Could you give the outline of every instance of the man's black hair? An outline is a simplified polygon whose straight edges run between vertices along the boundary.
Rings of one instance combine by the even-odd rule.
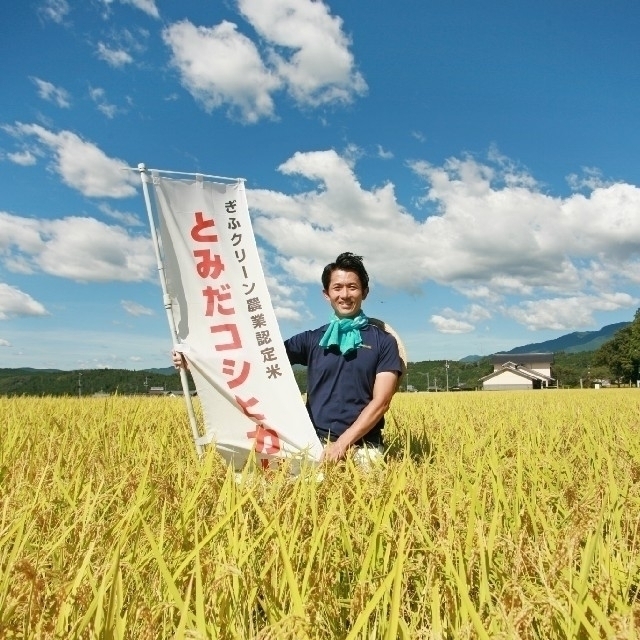
[[[350,252],[346,252],[339,255],[334,262],[325,266],[322,275],[322,283],[324,291],[328,290],[331,278],[331,274],[336,270],[341,270],[354,272],[358,277],[363,291],[368,289],[369,278],[366,270],[363,264],[361,256],[357,256]]]

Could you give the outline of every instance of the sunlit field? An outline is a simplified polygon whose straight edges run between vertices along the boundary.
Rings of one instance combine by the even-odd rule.
[[[323,480],[313,468],[292,479],[286,470],[248,473],[238,480],[213,452],[197,461],[182,399],[117,397],[105,399],[0,398],[0,637],[51,638],[412,638],[638,638],[640,626],[640,389],[609,390],[398,394],[392,403],[385,435],[389,450],[386,462],[364,471],[351,462],[323,469]]]

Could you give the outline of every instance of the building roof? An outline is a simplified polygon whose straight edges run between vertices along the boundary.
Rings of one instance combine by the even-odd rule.
[[[496,370],[489,374],[479,379],[482,382],[497,376],[505,372],[510,372],[529,380],[543,380],[548,382],[554,380],[553,378],[527,368],[521,365],[518,365],[510,361],[503,364],[501,368]]]
[[[492,364],[503,364],[509,362],[515,362],[516,364],[520,364],[536,362],[552,363],[554,360],[554,354],[551,352],[535,352],[531,353],[521,353],[513,354],[499,353],[491,355]]]

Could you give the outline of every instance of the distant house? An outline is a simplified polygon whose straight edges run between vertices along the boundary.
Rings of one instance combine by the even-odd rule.
[[[164,395],[166,394],[165,390],[163,386],[151,386],[148,391],[149,395]]]
[[[551,366],[553,359],[553,353],[525,353],[521,354],[494,354],[491,359],[495,371],[479,379],[483,390],[507,390],[557,388],[557,383],[551,376]]]
[[[184,397],[184,392],[181,388],[180,390],[174,390],[167,392],[168,396],[171,397]],[[189,395],[193,397],[198,395],[196,390],[189,390]]]

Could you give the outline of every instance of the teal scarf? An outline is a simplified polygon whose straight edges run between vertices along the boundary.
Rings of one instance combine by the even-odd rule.
[[[368,326],[368,318],[362,311],[354,318],[339,318],[334,314],[330,323],[320,341],[319,346],[326,348],[333,346],[338,346],[341,354],[345,355],[352,351],[356,350],[362,343],[360,329]]]

